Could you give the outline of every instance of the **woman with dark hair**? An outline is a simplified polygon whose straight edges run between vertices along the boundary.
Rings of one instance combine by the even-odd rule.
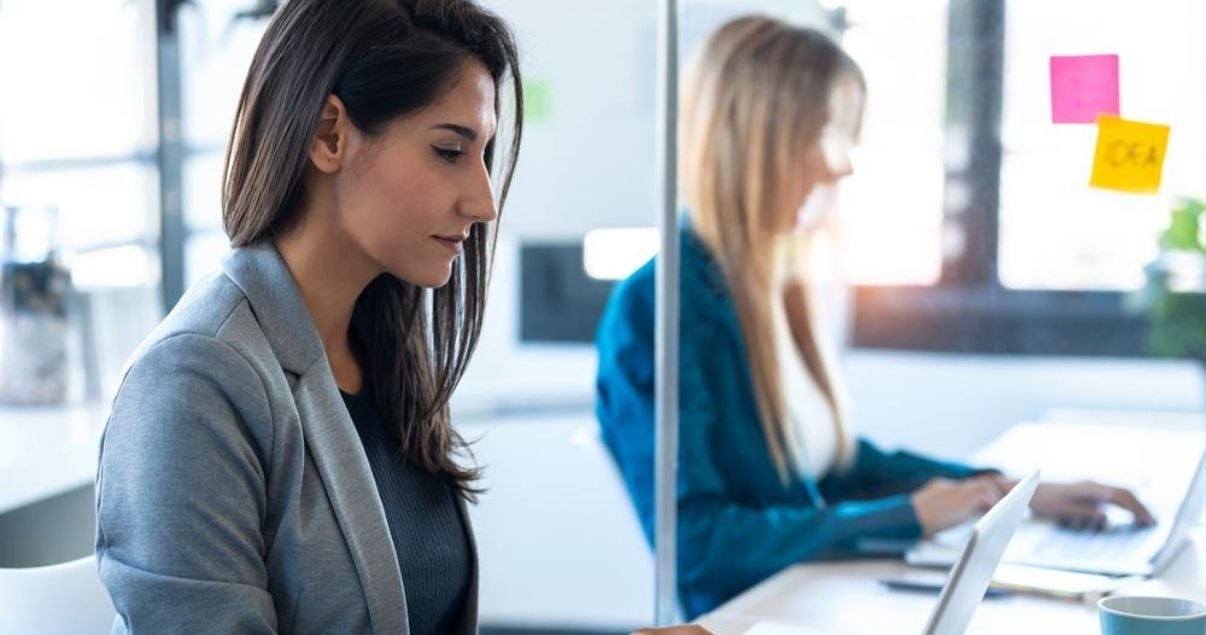
[[[449,399],[475,347],[480,330],[497,220],[511,177],[522,131],[522,96],[516,46],[506,23],[467,0],[287,0],[272,20],[252,60],[233,127],[223,184],[223,220],[234,249],[218,273],[191,289],[130,360],[102,441],[97,484],[97,557],[101,576],[119,613],[115,633],[471,633],[477,630],[477,560],[464,504],[479,493],[466,445],[449,422]],[[506,153],[495,151],[502,88],[509,87],[515,100]]]

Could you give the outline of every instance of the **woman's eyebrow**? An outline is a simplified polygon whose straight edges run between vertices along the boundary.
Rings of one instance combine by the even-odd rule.
[[[462,125],[451,123],[443,123],[432,126],[432,130],[439,129],[448,130],[453,132],[471,142],[476,141],[478,137],[478,133],[471,128]]]

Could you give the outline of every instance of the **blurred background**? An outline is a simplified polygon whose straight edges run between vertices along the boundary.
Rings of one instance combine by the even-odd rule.
[[[841,41],[867,74],[870,101],[854,174],[841,188],[840,231],[826,244],[843,370],[855,402],[853,425],[882,443],[963,458],[1017,422],[1159,411],[1201,416],[1206,407],[1206,272],[1201,197],[1206,196],[1206,53],[1198,43],[1206,7],[1195,0],[913,0],[682,0],[682,60],[687,61],[708,32],[731,17],[757,11],[826,30]],[[3,313],[0,319],[0,567],[34,566],[78,558],[91,551],[96,443],[126,358],[189,285],[216,270],[227,248],[218,212],[221,165],[238,94],[255,46],[277,2],[267,0],[0,0],[0,204],[3,209]],[[473,512],[481,557],[481,617],[485,632],[613,633],[652,620],[652,559],[593,418],[594,327],[611,286],[653,254],[657,246],[654,148],[658,3],[645,0],[491,0],[484,2],[512,23],[521,43],[528,103],[523,154],[504,216],[486,326],[476,357],[454,401],[455,420],[485,466],[488,494]],[[1119,53],[1125,116],[1172,126],[1163,183],[1156,195],[1121,194],[1087,187],[1096,127],[1051,124],[1047,58],[1080,53]]]

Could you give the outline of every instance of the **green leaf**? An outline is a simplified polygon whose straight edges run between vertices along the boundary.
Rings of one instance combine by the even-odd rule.
[[[1161,238],[1161,245],[1167,249],[1176,249],[1200,251],[1206,252],[1206,247],[1202,243],[1200,239],[1199,227],[1203,219],[1203,212],[1206,208],[1206,204],[1195,199],[1184,199],[1173,209],[1170,225]]]

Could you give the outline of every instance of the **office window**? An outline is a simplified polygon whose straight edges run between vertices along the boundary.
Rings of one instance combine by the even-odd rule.
[[[64,260],[70,267],[78,301],[72,303],[71,315],[69,399],[104,400],[115,392],[125,360],[162,314],[159,233],[159,173],[157,163],[156,94],[153,5],[147,1],[108,0],[0,0],[0,205],[56,210],[56,243]]]
[[[1144,284],[1143,267],[1156,256],[1157,235],[1167,224],[1174,197],[1201,193],[1201,175],[1206,173],[1206,142],[1200,113],[1206,112],[1206,83],[1195,79],[1206,76],[1206,54],[1194,44],[1206,13],[1200,3],[1186,0],[1160,0],[1138,4],[1116,0],[1045,2],[1038,0],[1011,0],[1005,4],[1004,100],[1001,125],[1003,150],[1000,216],[1001,238],[1000,275],[1003,285],[1016,289],[1134,290]],[[1123,117],[1173,126],[1161,192],[1157,196],[1127,195],[1087,187],[1096,132],[1096,125],[1052,125],[1047,68],[1049,55],[1115,53],[1120,56],[1120,98]],[[1089,14],[1093,16],[1093,28],[1081,28]]]
[[[0,201],[7,205],[27,205],[57,208],[60,245],[72,252],[85,252],[127,244],[153,248],[158,209],[155,157],[153,54],[144,4],[115,0],[80,0],[69,2],[46,2],[42,0],[6,0],[0,4],[0,140]]]
[[[1192,45],[1206,8],[1190,0],[1167,0],[1139,5],[1118,1],[958,0],[897,4],[854,1],[843,2],[850,25],[845,44],[866,70],[870,87],[865,153],[844,193],[847,278],[856,285],[854,344],[865,347],[994,353],[1147,355],[1147,317],[1130,297],[1145,284],[1145,268],[1157,255],[1159,234],[1167,225],[1175,198],[1201,195],[1200,176],[1206,166],[1206,148],[1199,114],[1206,106],[1206,87],[1193,79],[1206,71],[1206,57]],[[1157,195],[1134,195],[1088,187],[1098,129],[1094,124],[1053,125],[1048,67],[1050,55],[1119,54],[1122,116],[1172,126],[1162,188]],[[941,143],[925,143],[934,128],[932,95],[943,94]],[[887,204],[902,184],[916,181],[913,192]],[[935,162],[941,160],[941,203],[935,195]],[[932,89],[936,67],[945,90]],[[932,48],[935,41],[943,47],[941,64]],[[881,21],[890,25],[880,34],[873,27]]]
[[[228,250],[228,242],[221,226],[220,188],[224,155],[240,92],[256,46],[268,22],[272,7],[250,0],[208,0],[179,10],[178,29],[181,53],[182,103],[185,144],[183,179],[185,230],[184,247],[185,284],[190,285],[220,266],[221,259]]]
[[[854,174],[840,188],[844,253],[843,271],[847,280],[857,284],[934,284],[940,277],[942,261],[943,203],[945,176],[944,152],[946,72],[947,0],[928,0],[904,3],[865,1],[845,2],[845,29],[841,43],[861,67],[869,87],[861,146],[857,150]]]

